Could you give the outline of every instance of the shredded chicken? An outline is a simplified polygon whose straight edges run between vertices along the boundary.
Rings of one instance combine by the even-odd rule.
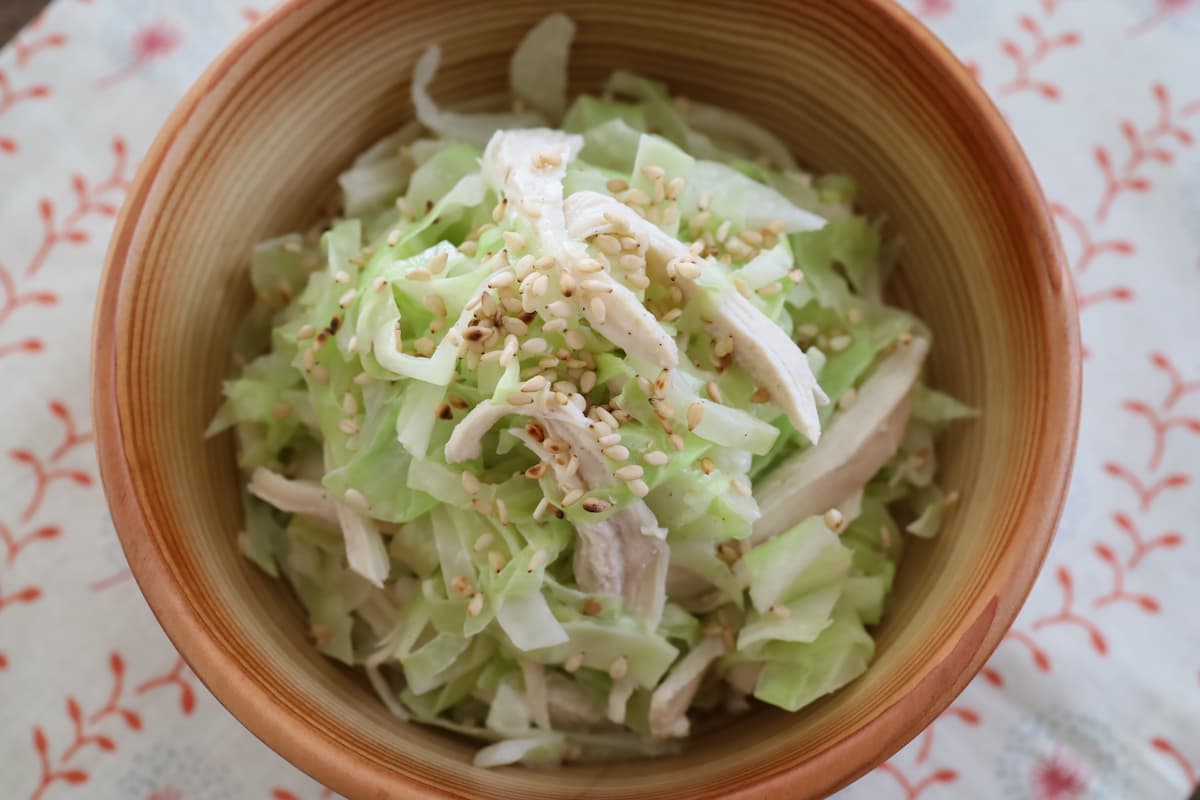
[[[266,468],[260,467],[254,470],[248,486],[250,492],[260,499],[285,512],[302,514],[313,517],[334,525],[340,524],[336,507],[321,485],[315,482],[304,480],[291,480]]]
[[[509,213],[526,216],[535,231],[543,253],[552,256],[578,282],[593,280],[608,284],[608,291],[603,300],[605,310],[599,316],[589,304],[581,304],[580,309],[592,328],[626,351],[663,368],[672,368],[679,362],[676,344],[631,290],[613,279],[607,272],[581,273],[579,248],[569,246],[564,214],[563,181],[567,164],[582,148],[582,137],[546,129],[499,131],[489,143],[483,158],[483,173],[491,185],[503,193]],[[558,156],[558,164],[544,162],[543,154]]]
[[[690,726],[686,713],[710,665],[725,653],[725,645],[719,637],[706,637],[682,659],[675,664],[665,678],[654,691],[651,697],[649,716],[649,724],[652,735],[659,738],[680,738],[688,735]]]
[[[854,404],[835,418],[820,443],[787,459],[767,475],[754,489],[762,516],[754,523],[751,543],[756,545],[786,531],[803,519],[826,511],[840,501],[853,496],[894,455],[902,440],[909,414],[911,390],[918,378],[929,343],[924,339],[913,339],[907,344],[901,344],[860,388]]]
[[[816,405],[828,403],[828,399],[817,383],[803,351],[777,326],[740,293],[730,292],[721,299],[707,328],[716,337],[732,337],[734,360],[771,395],[772,401],[785,411],[792,423],[815,444],[820,438],[820,426]],[[687,246],[640,217],[631,209],[613,198],[593,192],[583,191],[568,197],[565,204],[568,237],[582,240],[611,228],[615,219],[626,230],[648,241],[647,270],[660,282],[674,281],[689,299],[697,287],[696,282],[676,272],[673,278],[667,274],[667,263],[679,260],[694,260]]]

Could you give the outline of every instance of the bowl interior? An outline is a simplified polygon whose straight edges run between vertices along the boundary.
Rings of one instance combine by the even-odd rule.
[[[943,476],[963,499],[940,537],[909,548],[871,670],[845,690],[797,715],[760,710],[695,740],[683,756],[650,762],[538,772],[515,769],[484,772],[470,766],[473,745],[391,719],[363,683],[310,648],[301,613],[284,586],[259,573],[237,554],[238,484],[230,439],[205,440],[201,434],[218,404],[232,334],[249,301],[245,262],[252,243],[312,221],[339,172],[360,150],[409,119],[408,78],[423,46],[440,41],[444,64],[432,92],[443,103],[503,92],[510,50],[547,7],[533,2],[396,3],[385,0],[289,2],[224,55],[180,108],[151,152],[114,241],[97,323],[96,396],[105,478],[121,535],[143,588],[168,631],[214,692],[259,736],[333,787],[363,797],[624,798],[793,797],[825,794],[891,753],[943,708],[986,658],[1029,588],[1059,510],[1075,429],[1078,371],[1074,322],[1053,235],[1024,161],[978,93],[924,33],[885,2],[572,2],[561,5],[580,26],[570,60],[573,90],[596,89],[614,67],[628,68],[668,81],[673,91],[744,112],[779,133],[808,166],[857,178],[866,207],[885,213],[906,246],[892,290],[934,330],[931,382],[983,410],[978,422],[956,427],[944,444]]]

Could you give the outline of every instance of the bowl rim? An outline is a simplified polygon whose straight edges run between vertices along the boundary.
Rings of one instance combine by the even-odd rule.
[[[936,718],[973,679],[1009,629],[1042,567],[1065,503],[1079,430],[1082,358],[1076,297],[1070,272],[1047,201],[1020,145],[992,100],[943,42],[894,0],[860,0],[948,82],[985,132],[1028,208],[1029,238],[1051,268],[1043,322],[1052,363],[1065,371],[1051,391],[1061,414],[1057,438],[1048,444],[1034,476],[1042,479],[1022,514],[1023,548],[1007,548],[950,641],[931,658],[918,682],[859,729],[809,757],[730,790],[725,796],[734,800],[790,796],[799,791],[825,794],[846,786],[894,754]],[[386,769],[354,752],[332,747],[262,685],[251,679],[237,660],[222,650],[199,614],[183,601],[180,584],[148,532],[147,519],[135,501],[136,478],[124,441],[117,387],[117,330],[129,311],[120,303],[125,272],[142,257],[131,247],[147,210],[181,165],[170,157],[194,120],[205,118],[204,100],[234,72],[247,51],[286,19],[317,0],[282,0],[232,41],[195,81],[167,118],[140,165],[115,224],[98,289],[92,334],[91,371],[92,411],[100,473],[115,528],[135,577],[159,624],[198,677],[245,728],[295,766],[348,797],[386,786],[420,800],[450,797],[429,784],[412,782],[402,773]]]

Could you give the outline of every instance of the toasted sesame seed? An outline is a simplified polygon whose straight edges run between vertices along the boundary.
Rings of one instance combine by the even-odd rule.
[[[625,656],[620,656],[611,663],[608,672],[609,676],[614,680],[620,680],[627,674],[628,668],[628,662]]]
[[[669,459],[668,455],[664,451],[654,450],[644,454],[643,459],[646,463],[652,466],[664,466],[668,463]]]
[[[565,297],[569,298],[575,294],[577,287],[577,281],[568,273],[564,272],[559,275],[559,285],[560,293]]]
[[[547,385],[548,381],[544,375],[538,374],[526,381],[521,386],[521,391],[524,392],[534,393],[542,391]]]
[[[509,405],[519,406],[528,405],[534,403],[535,398],[532,395],[519,392],[513,392],[508,395],[506,399]]]
[[[836,533],[840,533],[844,524],[844,516],[841,511],[836,508],[832,508],[824,513],[824,521],[827,528]]]
[[[501,498],[497,498],[495,501],[497,516],[501,524],[507,525],[509,522],[509,516],[506,502]]]
[[[599,273],[605,270],[605,265],[598,260],[585,258],[576,263],[576,269],[580,272],[587,274]]]
[[[698,208],[702,211],[708,210],[710,208],[712,200],[712,192],[707,190],[702,192],[698,199]]]
[[[293,409],[292,404],[285,402],[280,402],[273,407],[272,412],[272,416],[276,419],[282,419],[287,417],[292,413]]]
[[[440,295],[431,293],[426,295],[422,298],[422,302],[425,308],[438,317],[445,317],[447,314],[447,309],[444,300]]]
[[[490,501],[479,497],[474,497],[472,500],[473,507],[480,513],[489,516],[493,513],[493,507]]]
[[[569,346],[577,350],[581,349],[586,346],[586,339],[582,331],[577,328],[573,328],[564,332],[564,339]]]
[[[470,616],[475,617],[480,615],[483,609],[484,603],[484,595],[481,593],[476,593],[472,595],[467,607],[467,611]]]
[[[630,455],[628,448],[618,444],[605,447],[602,452],[608,458],[615,461],[627,461]]]
[[[609,282],[593,279],[586,279],[581,284],[584,290],[591,293],[596,293],[611,294],[614,290],[613,285]]]
[[[563,507],[567,507],[578,501],[583,495],[583,490],[579,488],[572,488],[565,493],[563,497],[562,504]]]
[[[349,282],[350,278],[349,274],[342,270],[340,270],[335,273],[334,277],[334,281],[339,284],[346,284]]]
[[[585,656],[584,652],[580,651],[569,656],[564,662],[563,667],[566,672],[571,673],[577,672],[583,665]]]
[[[829,348],[834,352],[839,352],[844,350],[852,343],[852,338],[847,335],[840,335],[829,338]]]
[[[534,280],[531,287],[531,294],[535,297],[542,297],[547,293],[549,286],[548,276],[544,274],[539,274]]]
[[[490,532],[485,532],[478,537],[473,546],[474,552],[482,552],[490,546],[494,540],[494,535]],[[463,473],[464,475],[469,473]]]
[[[731,354],[733,349],[733,339],[731,335],[727,335],[716,340],[713,347],[714,355],[718,358],[723,358]]]
[[[676,265],[676,269],[679,275],[689,280],[694,280],[700,276],[701,272],[701,267],[696,261],[689,259],[679,261]]]
[[[356,436],[360,431],[360,427],[358,423],[350,419],[343,419],[338,422],[338,427],[341,432],[347,436]]]
[[[693,402],[689,407],[687,413],[687,424],[689,432],[695,430],[701,423],[704,413],[704,407],[702,403],[698,402]]]
[[[316,333],[314,326],[310,324],[303,324],[298,330],[296,336],[297,341],[302,341],[310,339],[314,337]]]
[[[496,274],[489,279],[487,286],[494,289],[510,286],[515,282],[516,277],[513,271],[507,269]]]
[[[620,443],[621,437],[619,433],[614,432],[602,435],[597,438],[597,444],[602,448],[610,447]]]
[[[667,438],[672,447],[677,451],[682,451],[685,446],[684,438],[678,434],[672,434]]]
[[[551,315],[564,319],[570,317],[573,311],[572,305],[564,300],[558,300],[548,304],[547,309]]]
[[[611,505],[609,502],[600,498],[592,497],[584,500],[582,504],[583,509],[591,513],[601,513],[607,510]]]
[[[566,330],[567,326],[567,320],[559,318],[548,321],[543,324],[543,332],[548,333],[562,332]]]
[[[535,571],[543,567],[547,563],[548,557],[546,550],[542,549],[538,549],[533,553],[528,566],[528,571],[531,572]]]
[[[628,253],[620,256],[618,260],[619,265],[624,269],[630,271],[637,271],[644,270],[646,266],[646,262],[644,258],[636,254]]]
[[[441,273],[445,268],[448,262],[448,254],[444,252],[439,252],[432,257],[427,263],[426,268],[431,275],[435,275]]]
[[[402,231],[399,229],[394,229],[389,232],[386,242],[390,246],[395,246],[399,241],[402,235]]]
[[[602,406],[596,406],[595,412],[599,419],[607,424],[614,429],[621,427],[618,421],[609,410]]]
[[[636,464],[630,464],[625,466],[621,467],[614,471],[614,476],[619,480],[626,482],[634,480],[643,477],[644,473],[644,468]]]
[[[605,324],[607,310],[604,301],[599,297],[593,297],[589,304],[589,309],[593,319],[594,324],[601,325]]]
[[[317,363],[312,367],[311,374],[312,378],[319,384],[325,385],[329,383],[330,377],[328,370],[323,364]]]
[[[626,191],[629,186],[628,182],[620,178],[610,178],[606,183],[606,187],[611,193],[616,194]]]
[[[548,467],[545,462],[540,462],[525,470],[524,475],[528,478],[536,480],[542,478],[547,473]]]
[[[623,203],[634,206],[645,206],[650,204],[651,200],[650,196],[640,189],[635,188],[631,188],[622,193],[619,198]]]
[[[507,207],[507,198],[502,198],[493,209],[491,216],[493,222],[498,223],[500,222],[504,215]]]
[[[706,390],[709,397],[712,401],[719,404],[722,403],[722,395],[719,387],[715,381],[709,381],[706,385]]]
[[[341,308],[346,308],[353,302],[357,295],[357,290],[353,289],[350,289],[343,294],[339,299],[338,303]]]
[[[715,463],[710,457],[703,457],[700,461],[701,470],[706,474],[712,474],[716,468]]]
[[[464,490],[473,495],[478,493],[481,488],[481,484],[477,476],[468,471],[461,472],[461,479]]]
[[[357,400],[354,394],[350,392],[346,392],[344,395],[341,406],[343,413],[348,416],[352,416],[357,413],[359,408]]]
[[[787,606],[777,605],[773,605],[768,609],[775,617],[781,620],[786,620],[790,618],[791,614],[791,610]]]
[[[506,564],[506,558],[497,550],[490,550],[487,555],[488,562],[493,571],[498,573],[503,570],[503,569]]]
[[[457,247],[458,251],[464,255],[473,257],[478,253],[478,241],[465,241]]]
[[[584,372],[580,379],[580,390],[585,394],[590,392],[596,386],[597,380],[597,374],[593,371],[588,371]]]
[[[546,352],[548,344],[544,338],[536,337],[524,341],[521,345],[521,349],[526,352],[532,354],[540,354]]]
[[[506,247],[512,252],[520,250],[525,247],[525,239],[521,234],[515,231],[506,231],[502,234]]]

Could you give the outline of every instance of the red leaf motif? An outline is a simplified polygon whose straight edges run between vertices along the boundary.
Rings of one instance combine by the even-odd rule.
[[[58,299],[56,295],[51,292],[44,292],[35,292],[28,296],[31,301],[40,305],[53,305],[57,303]]]
[[[1011,58],[1020,60],[1022,53],[1016,44],[1010,40],[1005,39],[1001,43],[1001,47],[1004,53],[1008,55]]]
[[[1171,488],[1179,488],[1188,485],[1190,481],[1189,477],[1185,474],[1180,473],[1176,473],[1168,476],[1164,481],[1164,486]]]
[[[1162,164],[1172,164],[1174,159],[1173,156],[1169,151],[1157,149],[1149,152],[1150,157]]]
[[[37,539],[48,540],[56,538],[61,534],[61,529],[53,526],[46,526],[34,532],[33,537]]]
[[[91,477],[86,473],[74,471],[69,474],[71,478],[77,485],[84,486],[90,486],[92,482]]]
[[[1172,548],[1182,545],[1183,539],[1182,535],[1176,532],[1172,532],[1162,536],[1158,541],[1161,547]]]
[[[62,774],[62,778],[68,783],[72,785],[79,785],[85,783],[89,780],[89,774],[81,770],[72,770]]]
[[[16,593],[13,597],[17,602],[30,603],[34,602],[41,597],[42,593],[39,588],[33,586],[24,588]]]
[[[182,710],[185,715],[190,715],[193,711],[195,707],[195,695],[191,688],[185,684],[181,693],[180,701]]]
[[[1143,609],[1149,613],[1156,614],[1160,612],[1161,607],[1157,600],[1149,596],[1142,595],[1138,599],[1138,603]]]
[[[1101,543],[1097,543],[1095,546],[1095,551],[1101,559],[1111,564],[1116,563],[1116,557],[1114,552],[1108,545]]]
[[[964,708],[957,710],[957,715],[966,723],[973,726],[980,723],[981,719],[978,713],[973,710]]]
[[[958,774],[955,770],[947,769],[937,771],[930,779],[935,783],[951,783],[956,781],[958,777]]]
[[[41,99],[47,97],[51,92],[50,86],[45,85],[38,85],[30,88],[27,92],[29,97],[35,99]]]
[[[1112,249],[1116,252],[1123,255],[1132,255],[1135,251],[1135,246],[1132,242],[1121,240],[1113,242]]]
[[[125,666],[124,661],[121,655],[114,651],[110,656],[110,668],[114,675],[119,677],[124,674]]]
[[[1200,419],[1190,418],[1192,419],[1187,419],[1185,423],[1188,430],[1194,433],[1200,433]]]
[[[1039,650],[1033,653],[1033,658],[1035,665],[1040,671],[1048,673],[1051,669],[1051,665],[1049,659],[1044,652]]]
[[[1039,29],[1035,21],[1030,17],[1026,15],[1021,15],[1018,20],[1019,26],[1026,31],[1032,34],[1036,34]]]
[[[1145,178],[1133,178],[1126,182],[1126,187],[1132,191],[1138,192],[1140,193],[1148,191],[1152,185],[1151,181]]]
[[[277,788],[272,791],[271,795],[274,800],[298,800],[296,795],[284,789]]]
[[[1136,127],[1132,122],[1126,119],[1123,119],[1120,124],[1120,130],[1125,139],[1131,142],[1136,142],[1138,138]]]
[[[24,450],[15,450],[10,452],[10,455],[12,459],[18,462],[28,464],[32,464],[36,463],[36,459],[34,455],[28,451]]]
[[[1167,89],[1163,83],[1155,83],[1152,88],[1153,93],[1155,97],[1160,103],[1165,104],[1169,103],[1169,94]]]
[[[1090,637],[1093,645],[1099,654],[1103,655],[1107,654],[1107,643],[1101,634],[1096,631],[1090,631]]]
[[[125,709],[121,709],[120,712],[125,723],[131,730],[140,731],[142,727],[141,717],[135,712]]]
[[[1151,745],[1153,747],[1161,752],[1168,753],[1174,753],[1175,750],[1171,743],[1164,739],[1159,737],[1151,739]]]
[[[1185,146],[1189,146],[1194,143],[1194,138],[1188,129],[1177,128],[1172,131],[1178,141]]]
[[[1134,295],[1132,290],[1127,287],[1117,287],[1112,292],[1112,297],[1118,301],[1129,301],[1133,299]]]
[[[106,752],[114,752],[117,748],[116,743],[109,737],[101,735],[101,736],[96,737],[95,742],[100,749]]]
[[[1151,355],[1151,360],[1153,364],[1161,369],[1171,369],[1171,364],[1168,358],[1163,354],[1159,352],[1156,352]]]
[[[1059,41],[1063,46],[1070,47],[1076,46],[1080,44],[1082,40],[1081,35],[1077,32],[1069,32],[1060,37]]]
[[[1123,403],[1123,407],[1127,410],[1135,413],[1144,414],[1152,414],[1152,410],[1146,403],[1135,400],[1127,400]]]
[[[1094,150],[1094,157],[1098,165],[1106,170],[1109,169],[1111,164],[1109,155],[1106,149],[1102,146],[1096,146]]]
[[[81,710],[75,698],[69,696],[67,699],[67,713],[71,720],[77,723],[81,720],[82,714]]]
[[[1056,86],[1049,84],[1041,84],[1038,90],[1047,100],[1057,100],[1060,96],[1061,92]]]
[[[71,177],[72,188],[77,195],[85,196],[87,191],[85,179],[79,173],[74,173]]]
[[[33,741],[35,749],[39,754],[44,755],[46,754],[48,747],[47,737],[41,727],[34,727],[33,732]]]
[[[126,147],[124,139],[119,136],[113,138],[112,148],[115,155],[119,158],[123,158],[126,153]]]
[[[48,198],[42,198],[39,203],[39,214],[43,221],[48,221],[52,219],[53,215],[53,204]]]
[[[1072,578],[1070,572],[1064,567],[1059,567],[1057,571],[1057,579],[1060,585],[1066,590],[1070,591],[1072,588]]]
[[[67,240],[72,243],[79,244],[86,243],[89,238],[86,231],[78,230],[67,231],[66,236]]]

